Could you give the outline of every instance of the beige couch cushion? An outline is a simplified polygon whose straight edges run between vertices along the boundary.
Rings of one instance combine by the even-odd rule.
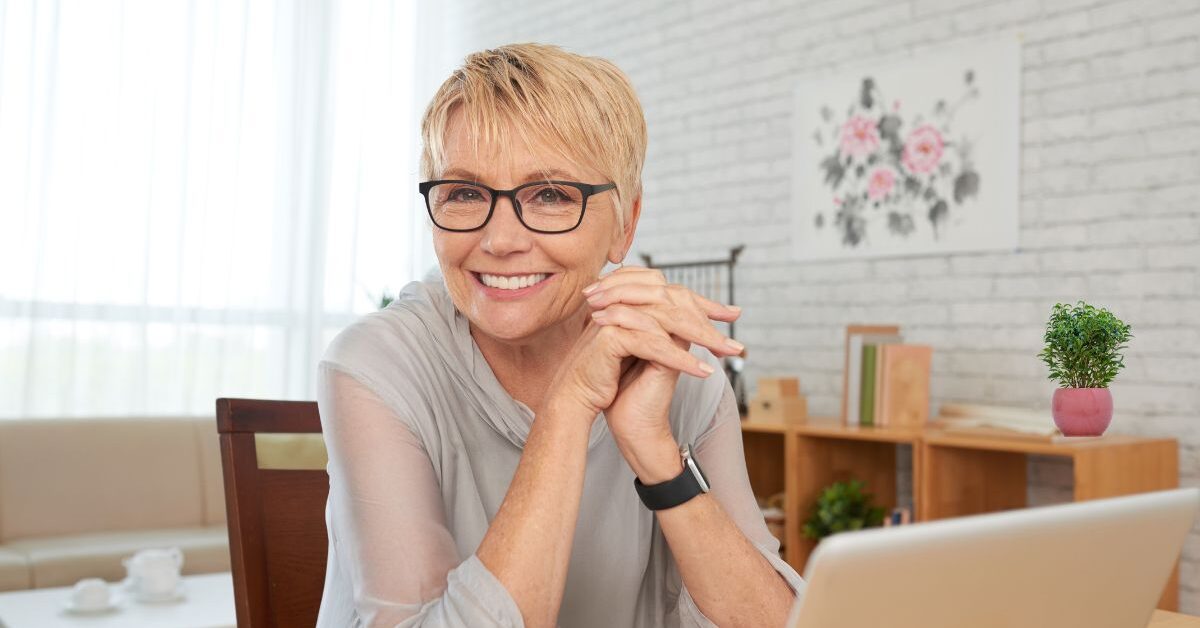
[[[140,549],[177,546],[184,552],[183,574],[209,573],[231,570],[227,529],[221,527],[197,527],[168,530],[149,530],[87,534],[19,540],[6,544],[7,548],[26,557],[32,568],[32,587],[36,588],[71,585],[84,577],[97,577],[112,581],[122,580],[127,574],[120,560]]]
[[[0,547],[0,591],[24,590],[31,587],[31,569],[26,557],[22,554],[6,548]]]
[[[0,534],[5,542],[26,537],[39,538],[104,531],[139,530],[199,526],[205,521],[201,457],[194,418],[84,418],[80,419],[36,419],[0,421]]]

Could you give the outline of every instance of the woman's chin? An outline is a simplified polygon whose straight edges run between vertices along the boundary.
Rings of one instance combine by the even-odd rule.
[[[537,331],[526,324],[516,325],[497,325],[493,324],[485,327],[481,326],[477,326],[478,330],[494,340],[509,342],[519,341],[528,337]]]

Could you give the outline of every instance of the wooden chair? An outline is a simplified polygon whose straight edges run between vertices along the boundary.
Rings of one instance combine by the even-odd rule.
[[[315,626],[323,588],[328,548],[324,512],[329,487],[318,411],[316,402],[218,398],[216,402],[237,620],[240,628]]]

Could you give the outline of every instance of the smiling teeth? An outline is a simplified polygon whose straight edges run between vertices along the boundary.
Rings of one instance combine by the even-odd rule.
[[[546,273],[513,277],[508,277],[484,274],[480,274],[482,283],[490,287],[509,290],[513,290],[527,287],[540,282],[549,276]]]

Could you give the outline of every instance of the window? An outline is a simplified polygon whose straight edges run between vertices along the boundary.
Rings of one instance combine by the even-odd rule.
[[[11,0],[0,5],[0,417],[214,413],[214,398],[225,396],[312,400],[316,362],[338,330],[375,307],[384,288],[393,293],[432,265],[427,221],[416,193],[418,144],[414,84],[414,4],[403,0],[335,3],[189,2],[180,0],[47,2]]]

